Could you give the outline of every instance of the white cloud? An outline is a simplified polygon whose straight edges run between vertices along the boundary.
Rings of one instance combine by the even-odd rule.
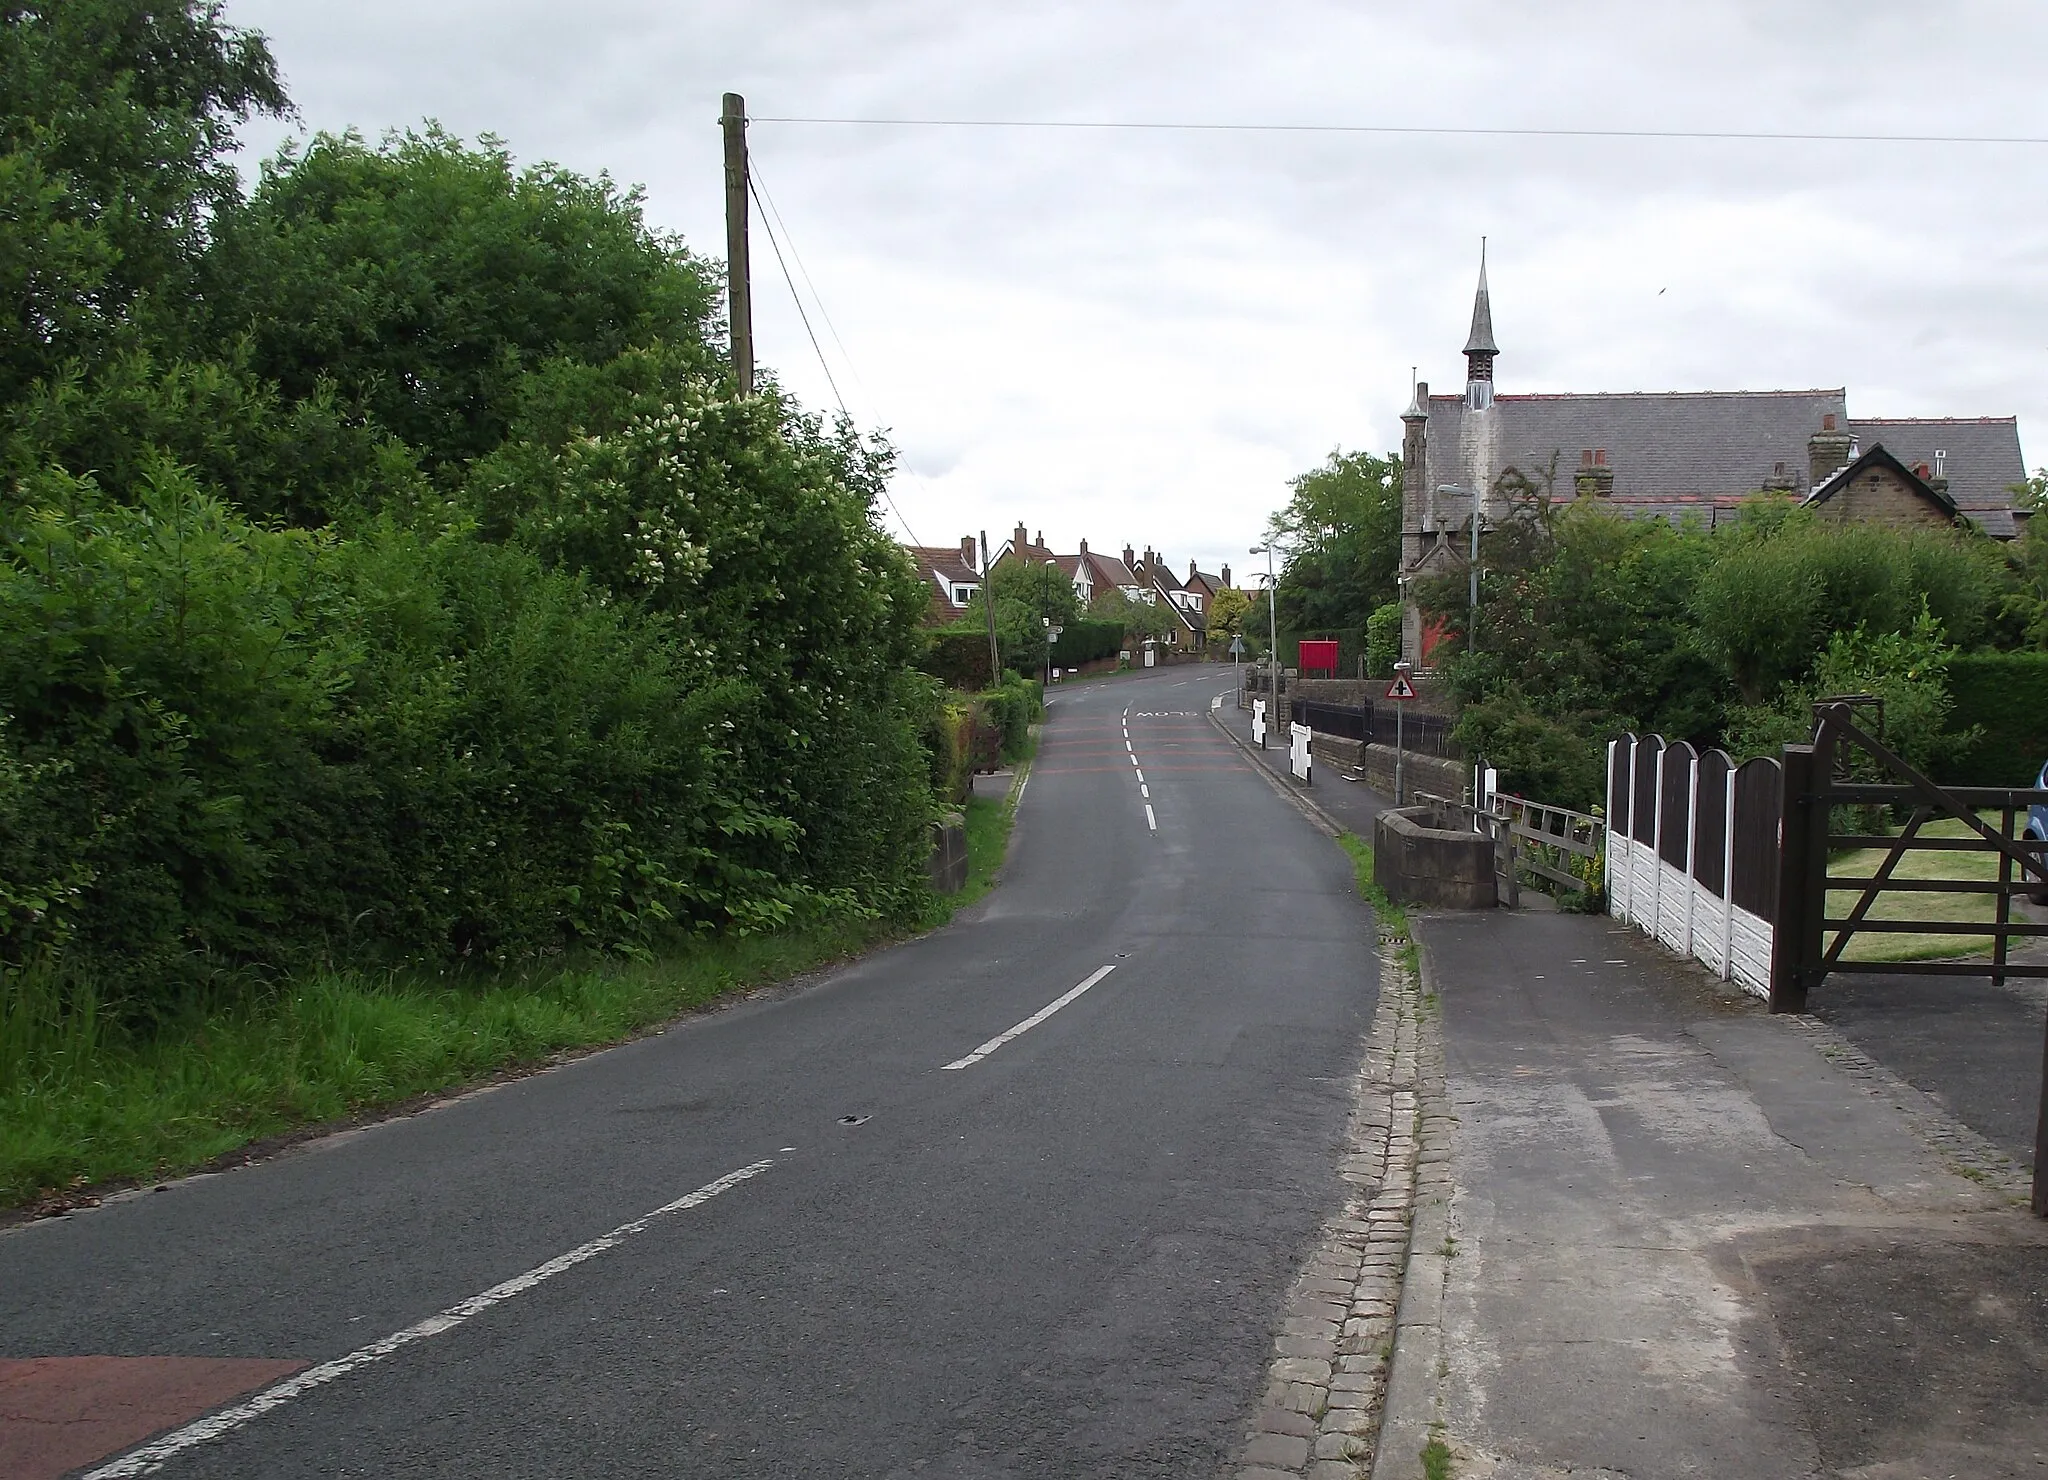
[[[2020,414],[2024,433],[2048,413],[2045,226],[2031,186],[2048,148],[1716,141],[843,127],[762,123],[752,133],[761,169],[851,356],[853,375],[817,324],[855,414],[889,423],[906,455],[895,501],[928,542],[1024,521],[1062,546],[1160,543],[1174,559],[1239,565],[1287,480],[1335,447],[1394,447],[1411,362],[1439,386],[1457,379],[1479,234],[1490,234],[1502,389],[1684,389],[1846,384],[1859,414]],[[989,4],[878,0],[864,4],[540,3],[230,0],[230,20],[268,32],[309,127],[380,130],[432,116],[462,135],[496,132],[520,155],[647,184],[649,217],[712,256],[722,250],[718,94],[740,90],[755,114],[2030,135],[2048,12],[2027,4],[1707,0],[1681,7],[1457,0],[1426,7],[1318,3]],[[755,253],[758,352],[814,406],[830,395],[763,242]]]

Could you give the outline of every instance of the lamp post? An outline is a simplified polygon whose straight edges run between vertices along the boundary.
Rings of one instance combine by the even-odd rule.
[[[1251,555],[1265,554],[1268,563],[1269,647],[1269,671],[1273,709],[1269,717],[1269,725],[1277,716],[1279,689],[1279,676],[1277,630],[1277,577],[1275,572],[1273,540],[1269,540],[1263,544],[1250,550]]]

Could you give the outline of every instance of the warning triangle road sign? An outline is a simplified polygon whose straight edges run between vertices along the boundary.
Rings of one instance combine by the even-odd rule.
[[[1406,675],[1398,675],[1388,687],[1385,697],[1390,700],[1410,700],[1417,697],[1416,691]]]

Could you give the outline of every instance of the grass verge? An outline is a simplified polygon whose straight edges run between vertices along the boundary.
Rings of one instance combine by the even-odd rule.
[[[609,959],[453,977],[328,971],[289,982],[257,1000],[171,1022],[142,1039],[86,1017],[53,1021],[35,983],[17,977],[0,984],[0,1208],[52,1211],[93,1202],[99,1193],[200,1168],[310,1127],[361,1118],[497,1077],[529,1072],[563,1055],[622,1041],[738,991],[789,979],[902,937],[902,927],[848,920],[753,937],[692,941],[643,963]],[[1010,803],[977,798],[968,804],[969,882],[959,896],[935,901],[921,924],[934,926],[987,893],[1004,858],[1014,810]]]
[[[1410,971],[1419,975],[1418,953],[1405,909],[1390,898],[1374,878],[1374,856],[1371,842],[1354,833],[1346,831],[1338,834],[1337,841],[1351,859],[1356,883],[1360,893],[1374,908],[1381,935],[1388,941],[1401,943],[1403,958]]]
[[[1945,922],[1991,923],[1995,917],[1995,894],[1881,891],[1866,914],[1866,919],[1924,921],[1934,928],[1924,932],[1852,933],[1844,958],[1861,962],[1895,962],[1991,955],[1992,941],[1984,935],[1943,934],[1938,927]],[[1900,879],[1968,880],[1994,886],[1998,876],[1999,857],[1987,848],[1983,851],[1934,852],[1908,849],[1893,874]],[[1829,872],[1838,877],[1872,877],[1882,865],[1886,849],[1868,849],[1844,852],[1830,859]],[[1946,819],[1921,827],[1921,837],[1962,838],[1974,835],[1960,820]],[[1846,918],[1860,897],[1860,890],[1833,890],[1828,893],[1827,914],[1834,918]],[[1995,829],[2001,819],[1993,812],[1984,818]]]

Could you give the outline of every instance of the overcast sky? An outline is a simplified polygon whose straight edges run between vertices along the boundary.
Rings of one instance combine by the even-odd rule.
[[[1458,386],[1480,235],[1487,234],[1501,391],[1847,388],[1852,415],[2018,415],[2031,464],[2048,409],[2046,146],[844,126],[761,121],[750,130],[756,165],[844,348],[812,314],[834,374],[860,423],[888,428],[903,457],[893,497],[919,540],[936,545],[985,528],[996,541],[1021,520],[1059,549],[1153,544],[1176,562],[1242,571],[1289,478],[1343,449],[1395,449],[1411,364],[1439,389]],[[2038,136],[2048,7],[2028,0],[1691,0],[1691,4],[1174,2],[1042,3],[557,0],[228,0],[228,20],[267,33],[307,129],[385,130],[433,118],[460,135],[499,134],[522,161],[549,160],[646,186],[648,217],[708,255],[723,255],[719,94],[740,91],[754,117],[969,119]],[[758,228],[754,264],[758,356],[815,408],[833,398]]]

